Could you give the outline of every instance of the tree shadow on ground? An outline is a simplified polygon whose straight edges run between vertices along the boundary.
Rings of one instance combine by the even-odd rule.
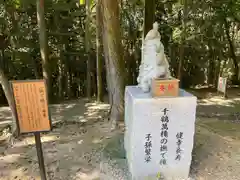
[[[199,118],[196,125],[196,130],[193,150],[192,157],[191,174],[193,175],[200,174],[204,174],[204,170],[208,173],[213,174],[218,169],[215,167],[222,167],[229,166],[233,166],[231,167],[237,166],[239,159],[235,159],[240,156],[238,149],[240,142],[240,131],[239,133],[240,124],[236,124],[228,121],[223,121],[216,118]],[[227,164],[231,162],[233,164]],[[232,156],[229,154],[234,154]],[[210,170],[214,172],[209,172]],[[225,157],[225,161],[223,160]]]
[[[106,103],[88,102],[88,104],[85,100],[81,99],[77,100],[67,101],[60,104],[54,104],[49,106],[50,108],[51,120],[52,118],[53,123],[58,122],[87,122],[88,120],[95,119],[100,119],[104,117],[102,116],[107,116],[110,106]],[[9,107],[0,107],[0,125],[2,124],[7,125],[11,124],[12,120],[12,117],[11,112]]]
[[[223,94],[218,92],[216,88],[202,88],[196,89],[196,88],[194,89],[187,89],[187,91],[188,91],[195,95],[197,98],[201,100],[202,99],[207,99],[212,97],[215,96],[223,97]],[[229,98],[233,98],[240,97],[240,94],[239,87],[231,87],[233,88],[228,88],[226,91],[226,93],[228,97]]]
[[[198,102],[197,111],[197,115],[203,117],[213,117],[221,119],[230,120],[236,120],[240,119],[240,113],[239,115],[240,105],[240,98],[225,99],[218,96],[217,96],[207,99],[199,100]]]
[[[48,179],[56,180],[61,179],[65,180],[82,179],[80,180],[89,179],[96,179],[99,173],[96,164],[99,159],[99,154],[102,147],[102,142],[107,138],[110,127],[108,127],[108,123],[104,122],[106,114],[108,114],[109,108],[109,104],[79,101],[71,101],[57,105],[51,105],[51,112],[54,128],[52,132],[46,133],[42,133],[43,149],[45,158],[45,162]],[[38,164],[34,139],[33,134],[20,135],[21,136],[12,147],[5,150],[4,155],[0,156],[0,177],[4,179],[38,179],[39,177]]]
[[[49,180],[64,180],[68,179],[71,180],[78,179],[85,180],[97,179],[99,176],[99,172],[97,166],[100,160],[100,154],[103,147],[103,141],[108,139],[100,133],[93,129],[89,130],[90,127],[84,129],[75,125],[64,125],[60,128],[56,129],[49,133],[42,136],[42,143],[47,175]],[[13,147],[6,150],[4,156],[0,156],[0,172],[2,178],[11,179],[37,179],[39,176],[38,162],[36,152],[33,136],[27,136],[24,140],[16,142],[16,143]],[[90,131],[96,131],[96,134],[92,134]],[[101,126],[100,122],[95,125],[97,126]]]

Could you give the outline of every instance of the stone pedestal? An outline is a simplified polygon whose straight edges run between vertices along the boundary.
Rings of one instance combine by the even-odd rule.
[[[175,180],[188,179],[192,157],[192,153],[194,138],[197,98],[189,93],[180,89],[178,97],[172,97],[152,98],[151,93],[143,93],[141,89],[136,86],[127,86],[125,92],[125,121],[126,129],[124,137],[124,145],[129,168],[133,180],[142,180],[147,178],[154,179],[160,178]]]

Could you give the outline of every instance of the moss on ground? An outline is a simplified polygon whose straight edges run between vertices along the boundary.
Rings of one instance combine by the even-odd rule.
[[[196,133],[194,139],[194,151],[202,150],[201,149],[201,148],[208,140],[209,139],[207,134],[203,132],[201,127],[197,126],[196,129]]]
[[[106,157],[113,159],[126,159],[125,151],[124,146],[124,135],[122,134],[118,134],[116,135],[112,138],[110,140],[105,147],[103,151],[103,155]]]
[[[228,121],[219,120],[215,119],[205,119],[201,120],[201,119],[197,122],[197,126],[204,128],[205,128],[210,131],[220,135],[224,137],[230,137],[230,138],[239,140],[240,138],[240,124],[235,123]]]
[[[205,129],[197,125],[196,127],[196,131],[194,139],[194,145],[192,155],[193,164],[195,164],[199,162],[202,157],[203,154],[205,154],[205,147],[206,143],[210,143],[208,142],[209,140],[209,132]]]

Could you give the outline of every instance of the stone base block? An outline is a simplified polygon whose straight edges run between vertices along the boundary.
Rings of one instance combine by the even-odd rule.
[[[195,116],[196,112],[197,98],[189,93],[180,89],[178,97],[170,97],[152,98],[151,93],[143,93],[141,89],[135,86],[127,86],[125,92],[125,121],[126,129],[124,137],[124,147],[126,151],[127,160],[130,173],[133,180],[142,180],[150,177],[153,178],[161,178],[175,180],[188,179],[191,162],[195,128]]]

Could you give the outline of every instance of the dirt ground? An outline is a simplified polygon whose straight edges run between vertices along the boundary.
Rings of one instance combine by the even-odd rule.
[[[54,127],[52,132],[42,134],[42,139],[47,175],[49,180],[95,180],[99,179],[99,164],[101,151],[106,143],[117,133],[124,130],[123,128],[113,131],[110,130],[111,124],[107,121],[109,105],[104,103],[100,104],[94,102],[88,103],[82,99],[51,106],[51,110]],[[194,91],[194,94],[199,98],[197,113],[195,143],[193,153],[193,160],[191,170],[191,178],[198,180],[240,180],[240,117],[237,112],[240,107],[240,97],[236,91],[229,92],[229,99],[224,99],[214,93],[201,91]],[[12,146],[6,146],[6,141],[8,133],[5,131],[0,138],[0,180],[36,180],[40,179],[39,174],[37,157],[34,142],[34,137],[31,135],[25,136],[13,141]],[[0,128],[11,120],[11,114],[8,108],[2,107],[0,110]]]

